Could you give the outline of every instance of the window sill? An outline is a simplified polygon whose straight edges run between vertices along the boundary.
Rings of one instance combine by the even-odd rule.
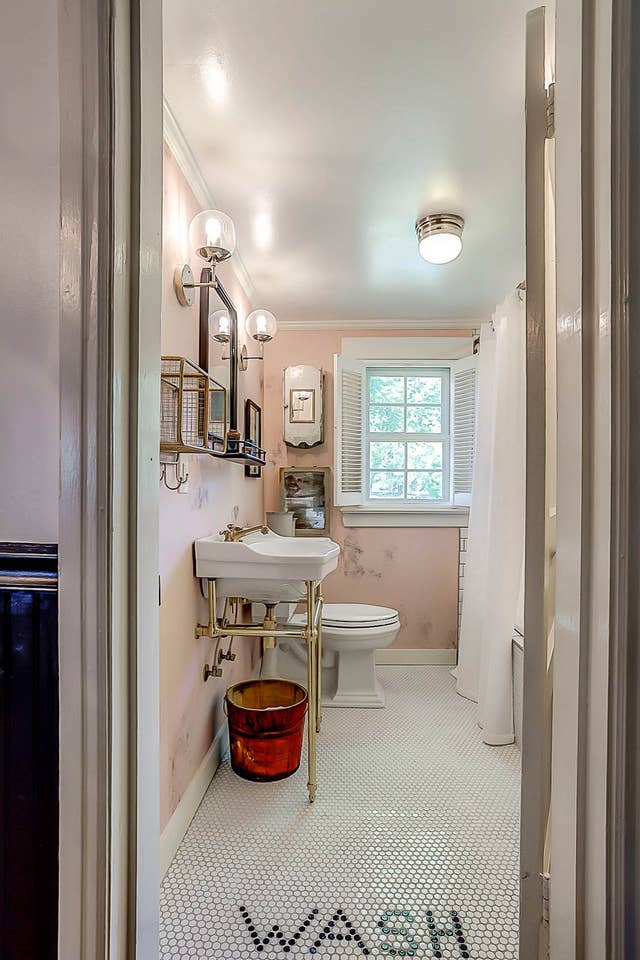
[[[464,527],[468,526],[469,508],[465,506],[455,506],[447,504],[414,507],[405,505],[401,506],[383,506],[369,504],[362,506],[349,506],[341,507],[344,527]]]

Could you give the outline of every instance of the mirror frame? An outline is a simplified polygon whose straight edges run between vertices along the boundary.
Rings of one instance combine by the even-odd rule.
[[[229,329],[229,378],[227,422],[229,430],[237,430],[238,414],[237,410],[238,394],[238,318],[235,306],[221,282],[215,277],[212,267],[204,267],[201,272],[200,282],[205,285],[200,287],[199,314],[199,366],[210,376],[209,360],[210,352],[210,290],[214,290],[228,312],[230,320]]]

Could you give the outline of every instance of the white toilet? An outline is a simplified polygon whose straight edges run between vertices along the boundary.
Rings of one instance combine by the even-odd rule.
[[[392,644],[400,628],[398,611],[390,608],[363,604],[324,604],[322,622],[323,663],[322,678],[322,702],[325,707],[385,707],[384,693],[376,675],[375,652]],[[276,662],[269,665],[269,672],[275,670],[278,676],[306,683],[306,655],[303,641],[280,639],[275,654]],[[303,626],[306,622],[304,613],[291,616],[290,623]]]

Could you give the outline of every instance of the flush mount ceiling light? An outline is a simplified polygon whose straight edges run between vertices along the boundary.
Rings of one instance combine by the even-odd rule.
[[[191,306],[195,301],[195,288],[205,285],[213,286],[215,282],[215,266],[231,257],[236,247],[235,227],[231,218],[223,212],[216,210],[205,210],[193,217],[189,227],[189,245],[194,252],[211,266],[212,274],[211,281],[204,284],[194,282],[193,272],[188,264],[177,268],[174,278],[174,285],[178,299],[182,305]]]
[[[462,249],[462,234],[464,226],[464,221],[462,217],[451,214],[437,214],[433,215],[427,215],[417,220],[415,229],[418,239],[420,256],[428,262],[439,265],[451,262],[458,257]]]

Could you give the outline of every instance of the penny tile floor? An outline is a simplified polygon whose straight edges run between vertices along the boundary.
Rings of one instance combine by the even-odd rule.
[[[314,806],[307,805],[305,757],[297,774],[276,784],[254,784],[235,777],[226,760],[219,768],[162,884],[160,958],[235,958],[243,960],[292,960],[363,956],[489,960],[516,960],[518,952],[519,751],[515,746],[489,747],[481,742],[475,705],[457,696],[448,666],[386,666],[378,668],[388,702],[385,710],[325,709],[318,745],[318,795]]]

